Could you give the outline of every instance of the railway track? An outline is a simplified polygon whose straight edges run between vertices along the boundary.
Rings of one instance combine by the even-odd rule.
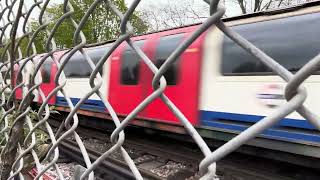
[[[142,175],[146,179],[186,179],[190,180],[199,178],[197,174],[198,165],[203,157],[201,153],[189,143],[178,141],[171,139],[138,133],[126,132],[126,139],[123,147],[128,151]],[[218,163],[218,174],[221,180],[274,180],[302,180],[306,179],[311,180],[319,180],[319,175],[312,170],[298,166],[251,156],[234,153]],[[93,161],[109,148],[111,144],[108,138],[110,134],[93,129],[87,128],[79,127],[77,131],[81,137]],[[116,153],[109,157],[98,169],[99,174],[117,177],[117,179],[133,179],[132,174],[122,159],[120,153]],[[78,161],[82,160],[82,156],[76,144],[71,138],[64,141],[61,145],[62,150]],[[170,161],[174,168],[170,168]],[[167,166],[167,169],[160,169]]]
[[[100,179],[112,179],[116,178],[118,180],[122,180],[135,179],[128,167],[123,161],[118,160],[114,158],[106,158],[106,160],[100,164],[99,168],[96,171]],[[81,164],[85,164],[84,163],[80,149],[79,149],[77,144],[73,141],[69,140],[64,140],[59,146],[59,147],[65,155]],[[87,151],[91,160],[94,161],[103,154],[91,148],[87,148]],[[139,169],[139,170],[143,177],[150,180],[157,179],[164,179],[162,178],[154,175],[149,172],[142,169]]]

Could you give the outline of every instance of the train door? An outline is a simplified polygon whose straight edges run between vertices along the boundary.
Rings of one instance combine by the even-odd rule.
[[[109,96],[109,100],[111,104],[117,113],[121,115],[125,115],[129,114],[132,110],[142,102],[145,97],[145,89],[144,80],[145,76],[143,75],[145,70],[145,65],[137,54],[127,43],[123,43],[113,54],[111,58],[111,70],[110,77]],[[145,49],[147,41],[143,39],[135,40],[136,45],[140,48]],[[144,115],[142,111],[139,115],[140,116]]]
[[[54,81],[57,70],[57,66],[56,65],[50,57],[45,60],[40,69],[42,82],[40,86],[41,89],[45,96],[46,97],[53,91],[56,86],[56,85]],[[56,95],[52,97],[51,97],[48,103],[52,105],[53,104],[55,104],[56,100]],[[40,103],[44,101],[42,100],[39,95],[39,101]],[[58,58],[58,56],[54,54],[54,58]]]
[[[167,85],[165,93],[169,98],[182,112],[192,124],[197,124],[198,118],[198,101],[199,89],[200,69],[201,57],[200,38],[189,47],[179,58],[174,65],[167,70],[164,75],[166,79]],[[186,38],[189,33],[183,32],[171,32],[171,34],[162,34],[156,43],[153,56],[155,65],[159,68],[182,42]],[[164,121],[170,123],[179,123],[179,121],[161,99],[159,97],[145,109],[145,116],[148,118]],[[148,85],[148,94],[151,94],[154,90]],[[153,76],[148,76],[151,83]],[[192,30],[193,27],[185,30]]]

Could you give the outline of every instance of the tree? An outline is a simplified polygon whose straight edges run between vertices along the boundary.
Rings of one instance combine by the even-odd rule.
[[[300,4],[311,1],[313,0],[224,0],[224,2],[223,2],[227,8],[232,6],[232,12],[227,10],[227,16],[231,16],[256,12],[274,9],[285,8],[293,5]]]
[[[90,16],[88,20],[82,30],[86,37],[87,43],[94,43],[106,41],[111,40],[117,38],[120,32],[120,20],[112,10],[105,3],[101,3]],[[57,31],[54,36],[57,45],[60,49],[72,47],[73,43],[73,37],[75,30],[69,17],[60,25]],[[81,19],[84,15],[94,0],[74,0],[70,1],[74,9],[74,13],[72,17],[75,21],[79,23]],[[136,34],[141,34],[146,32],[148,28],[147,24],[139,17],[139,12],[135,12],[130,20]],[[48,19],[53,19],[53,23],[54,22],[63,15],[63,4],[58,4],[46,9],[46,17]],[[44,31],[41,35],[40,33],[35,43],[37,48],[40,52],[44,51],[44,48],[40,46],[45,45],[46,35]],[[125,12],[127,9],[124,0],[113,0],[114,5],[122,12]],[[31,26],[34,31],[40,25],[36,22],[32,22]],[[49,25],[49,29],[53,29],[54,23]]]
[[[149,27],[149,31],[157,31],[170,28],[177,27],[185,26],[185,25],[203,22],[209,15],[209,6],[205,2],[199,1],[190,0],[172,1],[168,0],[155,3],[149,3],[141,4],[141,17],[144,21],[148,23]]]

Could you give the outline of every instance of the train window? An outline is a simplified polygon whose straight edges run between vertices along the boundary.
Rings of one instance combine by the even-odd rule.
[[[285,18],[242,25],[232,27],[232,29],[248,40],[291,72],[295,72],[297,71],[312,58],[317,55],[320,50],[320,46],[317,46],[320,42],[317,31],[316,30],[320,28],[319,13],[313,13],[304,15]],[[252,56],[231,40],[225,36],[223,41],[222,60],[222,75],[263,75],[274,74],[271,69],[265,65],[256,58]]]
[[[110,49],[111,48],[106,46],[102,46],[98,48],[90,49],[88,50],[88,54],[94,63],[96,65],[99,61]],[[103,68],[102,66],[99,70],[100,75],[102,76],[103,72]]]
[[[65,66],[64,71],[67,78],[87,78],[90,76],[91,72],[91,68],[86,60],[80,52],[76,52],[70,59]]]
[[[76,52],[70,59],[66,65],[64,69],[65,74],[67,78],[89,78],[91,73],[92,73],[92,70],[89,64],[85,58],[80,52]],[[95,64],[97,64],[102,56],[107,52],[109,48],[104,46],[102,47],[89,49],[87,50],[86,51],[93,62]],[[100,74],[102,75],[103,73],[102,66],[99,70]]]
[[[170,35],[161,37],[159,43],[157,47],[156,54],[156,63],[157,68],[160,68],[161,66],[167,59],[177,47],[181,42],[183,39],[184,33],[182,33],[180,34]],[[164,75],[168,85],[176,85],[178,77],[177,78],[178,71],[177,73],[178,68],[179,58],[173,65],[168,68]]]
[[[41,71],[42,81],[44,83],[50,83],[50,79],[51,71],[52,63],[53,63],[51,59],[49,60],[47,60],[43,63]]]
[[[120,78],[121,84],[128,85],[137,85],[139,80],[139,74],[140,56],[128,45],[127,45],[122,55],[121,64],[121,76]],[[138,41],[134,42],[139,48],[143,48],[142,47],[145,41],[143,40]]]

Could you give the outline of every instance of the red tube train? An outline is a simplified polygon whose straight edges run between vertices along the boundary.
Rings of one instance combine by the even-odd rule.
[[[165,76],[167,83],[165,93],[195,127],[203,137],[217,139],[225,141],[230,139],[266,116],[270,115],[285,102],[284,95],[285,82],[261,62],[250,55],[216,28],[212,27],[203,34],[185,50],[173,66],[166,71]],[[225,23],[234,30],[292,72],[295,72],[320,52],[320,40],[319,36],[320,22],[320,9],[319,2],[293,8],[275,11],[258,13],[224,19]],[[113,107],[118,115],[124,117],[128,114],[149,95],[153,92],[152,85],[153,74],[135,52],[126,43],[122,43],[111,55],[100,71],[103,79],[103,84],[100,90]],[[320,134],[318,130],[296,112],[289,115],[248,143],[249,145],[307,156],[320,158]],[[159,68],[174,50],[200,26],[198,24],[139,36],[132,38],[135,42],[153,62]],[[64,71],[68,82],[64,89],[75,105],[90,90],[89,76],[92,71],[89,65],[81,54],[77,51],[66,65]],[[133,125],[180,133],[185,133],[184,128],[180,125],[179,121],[160,99],[156,99],[142,111],[132,123]],[[315,73],[303,83],[308,90],[308,97],[305,103],[314,113],[319,112],[320,103],[318,93],[320,89],[320,73]],[[98,96],[94,95],[81,105],[80,114],[104,118],[109,117],[104,105]],[[42,83],[41,88],[47,96],[55,88],[54,77],[57,71],[57,67],[52,60],[47,60],[42,67],[41,71]],[[107,43],[103,45],[89,47],[85,49],[95,64],[110,49],[111,43]],[[56,106],[58,110],[68,111],[64,97],[60,94],[50,99],[50,104]],[[53,57],[58,59],[62,56],[63,52],[57,52]]]

